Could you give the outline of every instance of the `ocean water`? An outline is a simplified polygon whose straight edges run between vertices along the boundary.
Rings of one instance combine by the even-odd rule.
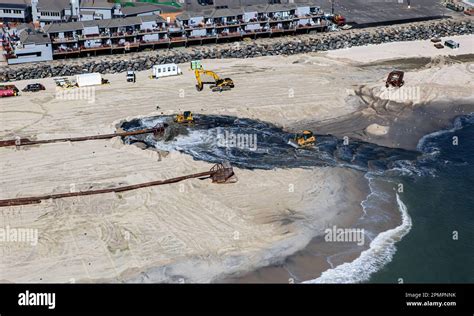
[[[421,161],[420,165],[431,166],[434,170],[434,175],[401,178],[404,185],[404,192],[400,196],[412,221],[412,226],[409,232],[401,241],[396,244],[396,251],[390,262],[370,277],[369,282],[380,283],[402,282],[407,283],[421,282],[432,283],[474,283],[474,116],[467,116],[456,119],[453,128],[433,133],[424,137],[417,148],[425,154],[426,159]],[[458,145],[453,145],[453,137],[458,137]]]

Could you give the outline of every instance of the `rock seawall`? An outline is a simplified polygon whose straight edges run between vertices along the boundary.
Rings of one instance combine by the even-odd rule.
[[[31,64],[8,66],[0,68],[0,82],[62,76],[69,76],[83,73],[94,72],[106,74],[123,72],[129,70],[139,71],[149,69],[155,64],[172,63],[183,63],[198,59],[233,58],[250,58],[262,56],[281,55],[288,55],[320,51],[325,51],[348,47],[401,41],[425,40],[435,37],[474,34],[474,24],[471,19],[455,20],[449,19],[430,22],[423,22],[401,25],[352,30],[336,32],[291,36],[268,39],[259,39],[249,42],[242,41],[226,44],[216,44],[197,47],[183,48],[178,48],[120,55],[109,55],[90,58],[78,58]]]

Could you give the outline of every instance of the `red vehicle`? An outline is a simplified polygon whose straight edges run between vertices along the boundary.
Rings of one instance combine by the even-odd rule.
[[[386,81],[386,87],[388,88],[390,85],[396,87],[400,87],[404,85],[404,79],[403,81],[404,73],[403,71],[392,71],[388,76],[387,80]]]
[[[345,17],[339,14],[335,14],[333,17],[333,21],[337,26],[341,26],[345,25],[346,21]]]
[[[16,86],[12,85],[3,85],[5,86],[0,86],[0,97],[2,97],[17,96],[19,93],[19,91]]]

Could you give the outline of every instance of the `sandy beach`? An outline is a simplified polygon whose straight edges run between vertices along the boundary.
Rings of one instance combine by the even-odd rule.
[[[0,226],[38,229],[38,244],[0,243],[0,282],[213,282],[228,278],[234,281],[251,271],[276,263],[309,247],[321,253],[320,258],[301,257],[295,267],[303,280],[317,277],[330,267],[326,258],[341,250],[336,246],[314,242],[327,226],[352,227],[363,213],[361,203],[370,192],[363,172],[343,168],[314,168],[251,170],[234,168],[239,182],[232,184],[213,184],[208,180],[195,179],[175,184],[120,193],[54,200],[35,205],[1,208]],[[42,82],[47,90],[0,100],[0,140],[22,137],[41,139],[93,135],[115,132],[119,123],[133,118],[175,114],[186,109],[200,114],[229,115],[267,121],[292,132],[308,128],[318,133],[359,139],[390,147],[414,149],[420,136],[448,125],[454,116],[474,111],[473,79],[474,73],[472,56],[461,62],[457,57],[472,53],[474,36],[454,37],[462,45],[459,50],[436,50],[429,41],[372,45],[325,53],[224,60],[204,60],[203,64],[223,77],[231,77],[236,85],[235,89],[222,93],[196,92],[194,74],[183,64],[183,75],[156,80],[149,79],[150,71],[138,72],[136,84],[125,82],[125,74],[106,75],[111,84],[95,88],[79,100],[67,100],[51,79],[14,82],[21,90],[27,83]],[[213,164],[194,160],[190,156],[174,151],[162,157],[156,152],[124,144],[117,138],[106,140],[0,149],[0,199],[114,186],[169,178],[209,170]],[[393,64],[403,65],[399,51],[407,52],[402,58],[429,58],[429,63],[405,70],[405,95],[397,95],[384,87],[385,79]],[[289,282],[288,272],[278,266],[265,271],[264,276],[250,275],[246,280],[252,282]],[[336,261],[340,263],[354,260],[360,253],[352,253]],[[402,221],[393,204],[393,226]]]

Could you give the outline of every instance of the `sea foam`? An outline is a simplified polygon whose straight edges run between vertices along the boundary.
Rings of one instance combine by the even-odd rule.
[[[410,230],[412,226],[412,221],[408,213],[405,205],[397,194],[396,198],[398,206],[402,216],[402,224],[390,230],[380,233],[370,244],[369,249],[363,251],[357,259],[351,262],[342,264],[334,268],[323,272],[319,278],[303,282],[304,283],[359,283],[368,280],[373,273],[379,270],[384,266],[391,261],[396,251],[395,244],[403,238]]]

